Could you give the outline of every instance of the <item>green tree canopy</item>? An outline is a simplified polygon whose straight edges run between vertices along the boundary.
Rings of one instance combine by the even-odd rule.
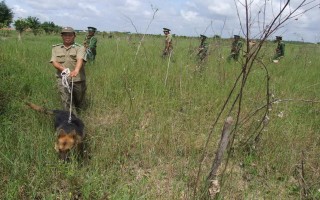
[[[20,41],[21,39],[21,35],[29,26],[28,21],[25,19],[20,18],[15,21],[14,22],[15,29],[17,30],[19,34],[18,37]]]
[[[25,19],[20,18],[15,21],[14,22],[15,29],[20,33],[21,33],[26,30],[29,26],[28,21]]]
[[[39,19],[40,18],[29,16],[26,19],[27,23],[28,21],[29,27],[30,28],[31,28],[34,35],[37,35],[39,33],[40,29],[41,23]]]
[[[8,7],[5,2],[6,1],[1,1],[0,4],[0,28],[4,26],[5,26],[9,27],[12,22],[13,22],[13,18],[14,14],[12,10],[13,9],[8,8]]]
[[[46,34],[52,34],[50,33],[54,32],[56,25],[52,22],[45,22],[41,24],[41,28],[44,30]]]
[[[20,18],[13,22],[14,27],[16,27],[16,31],[17,30],[19,34],[18,37],[20,41],[21,39],[21,35],[23,32],[24,31],[28,28],[29,28],[29,24],[27,20],[25,19]]]

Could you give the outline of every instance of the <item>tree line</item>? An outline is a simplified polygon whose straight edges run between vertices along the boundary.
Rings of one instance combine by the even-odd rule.
[[[57,25],[50,21],[45,22],[41,23],[38,17],[29,16],[26,18],[18,18],[17,20],[13,20],[14,16],[14,13],[12,9],[7,6],[4,0],[0,2],[0,29],[5,28],[9,28],[12,23],[16,30],[19,34],[19,38],[21,38],[21,34],[25,31],[27,30],[31,30],[34,35],[37,35],[43,32],[47,33],[45,34],[58,33],[61,29],[61,27]]]

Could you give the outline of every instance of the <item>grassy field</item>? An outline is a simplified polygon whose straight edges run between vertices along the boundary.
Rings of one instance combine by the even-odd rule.
[[[88,92],[87,93],[88,109],[79,116],[85,122],[91,159],[81,164],[75,161],[67,164],[59,162],[53,148],[55,137],[52,119],[27,108],[24,102],[29,101],[55,110],[61,107],[55,84],[54,68],[50,65],[51,45],[62,42],[59,35],[45,36],[23,35],[22,41],[17,41],[16,35],[12,33],[9,37],[1,38],[0,45],[0,199],[179,199],[203,199],[201,189],[210,171],[220,137],[223,123],[229,113],[223,112],[215,127],[213,125],[233,86],[236,79],[241,71],[241,63],[226,62],[231,41],[209,39],[210,54],[206,62],[199,67],[195,56],[199,42],[198,38],[174,37],[174,54],[170,61],[160,58],[163,45],[163,37],[155,36],[146,36],[139,49],[140,39],[134,36],[116,35],[112,38],[104,38],[98,34],[97,62],[86,65]],[[320,76],[319,64],[320,45],[304,44],[287,43],[285,58],[276,64],[270,62],[275,47],[274,43],[266,42],[261,51],[259,57],[266,65],[270,78],[270,90],[273,97],[284,101],[272,104],[268,115],[270,119],[268,125],[262,130],[260,140],[253,143],[245,143],[251,136],[257,134],[256,128],[262,119],[263,113],[259,112],[240,125],[235,133],[233,147],[229,150],[228,165],[221,174],[221,189],[218,199],[320,199]],[[260,63],[255,62],[243,91],[240,120],[248,118],[253,112],[266,104],[266,72]],[[81,44],[85,35],[78,34],[76,40]],[[230,112],[231,117],[236,118],[237,112]],[[197,175],[201,161],[202,164],[198,180]],[[233,106],[229,102],[225,107],[229,109]],[[235,99],[237,95],[231,94],[231,100]],[[204,147],[209,138],[208,146]]]

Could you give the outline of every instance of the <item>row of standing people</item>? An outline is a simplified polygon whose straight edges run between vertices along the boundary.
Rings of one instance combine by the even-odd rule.
[[[239,35],[234,35],[234,39],[231,45],[231,50],[230,54],[227,59],[229,61],[233,59],[233,60],[238,61],[243,45]],[[276,36],[276,40],[275,41],[277,44],[274,55],[272,59],[273,62],[276,63],[282,58],[284,57],[285,51],[285,44],[282,40],[282,36]],[[251,49],[255,47],[253,46],[257,44],[253,41],[249,41],[250,50]],[[248,53],[251,51],[247,52]]]
[[[242,43],[241,38],[239,35],[234,35],[234,39],[231,45],[231,49],[230,54],[227,58],[227,61],[232,61],[230,60],[238,61],[240,56],[243,45],[243,41]],[[200,44],[198,48],[197,58],[198,57],[201,63],[208,55],[208,48],[209,46],[206,40],[207,36],[201,34],[200,37]],[[164,57],[170,55],[171,55],[173,48],[172,41],[172,37],[170,33],[171,30],[167,28],[163,28],[163,31],[165,35],[165,48],[164,48],[162,56]],[[276,36],[276,41],[277,45],[274,56],[273,56],[272,60],[276,63],[284,56],[285,50],[285,45],[283,41],[281,36]],[[255,43],[251,41],[250,46],[252,47]]]
[[[82,45],[75,43],[76,34],[73,28],[69,27],[66,27],[61,30],[62,43],[52,46],[52,54],[50,62],[56,69],[57,87],[60,94],[62,105],[65,110],[69,110],[73,103],[74,113],[84,108],[85,93],[87,88],[86,83],[86,78],[84,66],[87,61],[94,61],[96,57],[97,39],[95,36],[96,28],[92,27],[88,27],[88,33],[86,36]],[[228,56],[227,60],[232,60],[238,61],[243,44],[239,35],[235,35],[231,47],[230,55]],[[162,28],[165,36],[165,46],[162,55],[164,57],[171,56],[173,49],[172,35],[170,33],[171,30],[167,28]],[[207,36],[203,35],[200,35],[201,42],[198,48],[197,56],[201,62],[204,61],[208,54],[208,49]],[[284,56],[285,46],[280,35],[276,37],[277,46],[273,61],[276,62]],[[61,73],[67,69],[70,69],[70,73],[68,78],[68,82],[72,81],[73,87],[72,94],[70,94],[67,88],[63,85]],[[71,104],[71,96],[72,95],[73,99]]]

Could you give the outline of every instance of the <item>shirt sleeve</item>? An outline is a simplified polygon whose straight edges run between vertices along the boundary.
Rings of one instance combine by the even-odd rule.
[[[85,51],[85,47],[83,46],[82,46],[78,49],[77,54],[77,59],[84,59],[82,60],[86,61],[86,58],[85,53],[86,55]]]
[[[52,63],[54,61],[56,61],[56,53],[53,47],[52,49],[52,54],[51,58],[49,62]]]
[[[97,40],[98,39],[94,37],[92,38],[91,38],[90,42],[89,46],[90,45],[89,47],[93,49],[94,48],[96,48]]]
[[[171,34],[169,35],[168,36],[166,39],[167,42],[171,42],[172,38],[172,35]]]

